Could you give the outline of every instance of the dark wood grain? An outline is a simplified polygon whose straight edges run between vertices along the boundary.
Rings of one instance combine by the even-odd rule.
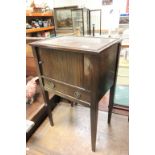
[[[115,59],[116,57],[114,67],[115,67],[114,71],[114,75],[113,84],[110,90],[109,106],[108,117],[108,124],[110,124],[112,112],[113,107],[114,103],[114,98],[116,86],[117,79],[117,75],[119,63],[119,59],[121,44],[120,43],[118,44],[117,45],[117,53]]]
[[[106,49],[100,53],[100,62],[99,60],[100,66],[100,82],[99,89],[102,97],[110,88],[111,88],[114,82],[115,78],[116,62],[117,58],[118,44],[115,44],[110,47]]]
[[[97,131],[98,109],[98,103],[101,98],[109,89],[113,90],[115,86],[116,82],[116,77],[118,65],[119,53],[120,48],[119,47],[120,39],[116,39],[84,37],[71,37],[65,37],[55,38],[37,42],[31,44],[33,47],[34,52],[34,56],[36,61],[38,73],[44,95],[49,91],[57,95],[75,102],[89,105],[90,107],[91,138],[92,151],[96,151],[96,137]],[[110,107],[109,114],[113,106],[114,90],[111,94]],[[45,101],[47,104],[47,97],[45,97]]]
[[[68,53],[60,51],[54,50],[52,50],[52,52],[48,49],[44,49],[40,48],[39,52],[40,60],[42,63],[43,73],[42,73],[44,76],[51,77],[54,79],[68,83],[74,85],[81,87],[83,87],[83,56],[82,54],[74,53]]]
[[[99,66],[100,64],[99,57],[97,56],[91,56],[90,58],[91,66],[90,70],[91,76],[90,80],[91,86],[90,84],[91,88],[91,98],[90,115],[91,131],[91,141],[92,151],[94,151],[95,153],[96,147],[96,142],[97,130],[98,114],[98,103],[100,99],[99,92],[98,86],[99,88],[100,70]]]

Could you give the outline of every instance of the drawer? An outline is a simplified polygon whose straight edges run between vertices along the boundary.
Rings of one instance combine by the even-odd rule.
[[[75,99],[76,100],[82,101],[90,103],[91,99],[90,101],[90,92],[87,91],[82,88],[78,88],[74,86],[63,83],[58,81],[57,83],[56,81],[43,78],[43,81],[44,87],[46,90],[50,90],[55,92],[56,93],[61,93],[61,94],[69,96]]]

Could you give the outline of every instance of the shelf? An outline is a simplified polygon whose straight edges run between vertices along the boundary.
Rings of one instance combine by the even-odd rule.
[[[48,26],[50,27],[46,27],[36,28],[30,29],[26,29],[26,33],[33,33],[43,31],[50,30],[54,29],[54,26]]]
[[[40,92],[39,90],[40,94],[36,100],[37,101],[35,101],[31,104],[26,104],[26,120],[29,120],[34,122],[35,123],[33,127],[27,132],[26,133],[26,140],[27,142],[32,135],[45,119],[47,116],[47,111],[46,107],[44,103],[43,96],[41,93],[41,89],[39,85]],[[57,96],[53,96],[55,95],[51,93],[49,93],[49,97],[50,101],[49,102],[52,111],[54,109],[60,100]]]
[[[42,108],[43,109],[45,105],[43,99],[43,97],[41,93],[41,89],[39,92],[40,92],[40,96],[38,96],[37,100],[31,104],[26,104],[26,119],[29,120],[33,121],[36,116],[38,115]],[[40,89],[40,85],[39,88],[37,89]]]
[[[38,86],[38,90],[40,94],[37,98],[36,101],[35,101],[31,104],[26,104],[26,119],[32,121],[34,121],[38,114],[44,109],[46,109],[46,107],[44,101],[43,96],[41,92],[41,88],[42,87]],[[53,98],[54,94],[50,93],[49,94],[49,99]]]
[[[45,39],[48,37],[26,37],[26,39],[27,43],[29,41],[35,41]]]
[[[38,16],[42,17],[49,16],[53,16],[52,12],[46,12],[42,13],[36,12],[38,13],[32,12],[26,12],[26,16],[33,17],[40,17]]]

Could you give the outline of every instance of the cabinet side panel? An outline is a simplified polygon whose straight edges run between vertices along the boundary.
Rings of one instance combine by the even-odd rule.
[[[55,50],[50,49],[40,48],[39,51],[40,59],[42,62],[42,75],[49,77],[53,79],[67,83],[73,85],[81,87],[83,87],[83,54],[78,53]]]
[[[110,88],[113,84],[115,79],[116,66],[117,54],[119,49],[118,46],[120,44],[115,44],[113,45],[107,49],[101,52],[100,59],[100,83],[99,88],[100,92],[104,95]]]
[[[37,74],[35,61],[33,56],[32,47],[28,44],[32,42],[31,40],[26,40],[26,75],[29,76],[36,76]]]

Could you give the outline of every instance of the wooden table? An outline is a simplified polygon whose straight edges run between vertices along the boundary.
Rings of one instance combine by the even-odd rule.
[[[98,103],[102,96],[110,89],[110,99],[108,117],[108,123],[110,123],[111,116],[113,104],[115,87],[116,81],[116,77],[118,66],[118,62],[120,50],[121,39],[103,38],[83,37],[67,36],[50,39],[48,39],[31,43],[32,49],[33,47],[33,52],[37,66],[37,70],[42,88],[43,93],[45,102],[48,106],[48,91],[49,91],[61,97],[86,105],[90,107],[91,133],[91,139],[92,151],[95,151],[96,147],[97,122],[98,116]],[[52,114],[49,111],[49,116],[51,125],[53,125]]]

